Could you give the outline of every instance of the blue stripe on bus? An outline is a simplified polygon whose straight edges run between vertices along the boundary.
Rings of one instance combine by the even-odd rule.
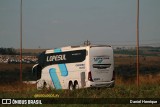
[[[55,50],[54,48],[54,53],[62,52],[60,48],[56,48]]]
[[[55,88],[58,89],[62,89],[62,87],[59,80],[57,75],[56,70],[55,68],[51,68],[49,71],[51,78]]]
[[[58,64],[61,74],[61,76],[67,76],[68,75],[68,71],[65,64]],[[54,49],[54,51],[55,53],[62,52],[60,48],[56,48],[58,49]]]

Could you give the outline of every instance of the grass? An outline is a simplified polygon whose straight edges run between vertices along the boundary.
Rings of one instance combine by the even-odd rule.
[[[66,90],[42,90],[40,91],[36,90],[36,86],[34,85],[29,85],[17,83],[13,84],[8,84],[1,86],[0,87],[0,98],[34,98],[34,95],[37,94],[58,94],[59,96],[59,98],[160,98],[160,84],[158,83],[152,84],[154,83],[145,84],[141,84],[139,88],[137,88],[135,84],[130,84],[126,83],[118,84],[113,88],[102,88],[98,89],[94,88],[90,89],[81,89],[72,91]],[[38,105],[39,106],[37,107],[45,106],[49,107],[53,106],[64,107],[68,106],[69,107],[82,107],[80,106],[87,107],[95,107],[99,106],[103,107],[107,106],[112,107],[135,106],[133,105],[128,104],[130,105],[122,104],[124,105],[104,104],[99,104],[101,105],[95,104],[86,104],[88,105],[82,104],[68,104],[70,105],[64,104],[47,104],[45,105]],[[141,107],[145,106],[147,105],[142,105],[138,104],[140,105],[135,105]],[[29,105],[29,107],[36,106],[38,106],[36,105]],[[118,81],[115,83],[120,83],[120,82],[119,78]],[[148,104],[147,106],[153,106],[149,104]],[[23,105],[23,106],[27,106],[28,105]],[[16,107],[19,106],[18,104]]]
[[[16,82],[18,83],[11,84],[11,83],[0,85],[0,98],[34,98],[34,95],[37,94],[58,94],[59,96],[59,98],[160,98],[160,82],[158,82],[160,79],[160,78],[155,78],[154,82],[153,80],[152,80],[149,82],[144,81],[143,79],[147,78],[154,79],[149,77],[140,76],[140,77],[142,80],[139,88],[137,88],[135,82],[131,83],[124,83],[119,76],[118,78],[117,76],[116,85],[114,88],[102,88],[98,89],[94,88],[90,89],[81,89],[72,91],[66,90],[42,90],[40,91],[36,90],[36,86],[35,85],[23,84]],[[55,107],[53,106],[60,107],[100,107],[98,106],[105,107],[121,107],[136,106],[133,104],[109,104],[66,104],[47,104],[43,105],[22,105],[25,107],[36,107],[34,106],[40,107],[45,107],[43,106],[51,107]],[[151,107],[154,106],[150,104],[146,105],[136,104],[137,107]],[[23,106],[21,105],[13,105],[16,107]],[[157,105],[156,105],[157,107],[159,106]]]
[[[128,82],[125,82],[119,77],[116,78],[116,84],[114,88],[102,88],[98,89],[94,88],[90,89],[81,89],[72,91],[66,90],[47,90],[37,91],[36,89],[36,85],[26,84],[22,84],[17,82],[13,83],[9,83],[1,85],[0,86],[0,98],[9,98],[7,97],[14,98],[34,98],[34,95],[37,94],[58,94],[60,98],[123,98],[159,98],[160,94],[160,80],[159,76],[154,76],[154,78],[153,78],[149,76],[140,76],[140,86],[138,89],[136,86],[136,81],[132,81],[132,82],[128,80]]]

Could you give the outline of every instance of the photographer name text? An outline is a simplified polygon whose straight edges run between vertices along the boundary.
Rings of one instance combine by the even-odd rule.
[[[130,100],[130,104],[157,104],[158,102],[154,100]]]

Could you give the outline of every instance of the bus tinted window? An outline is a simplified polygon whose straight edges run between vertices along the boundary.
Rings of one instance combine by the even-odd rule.
[[[40,65],[45,66],[55,64],[70,63],[81,62],[85,60],[86,56],[86,50],[77,50],[73,51],[61,52],[55,53],[45,54],[41,54],[39,58],[39,64],[42,64]]]
[[[105,69],[110,67],[112,65],[110,64],[93,64],[93,68],[101,69]]]

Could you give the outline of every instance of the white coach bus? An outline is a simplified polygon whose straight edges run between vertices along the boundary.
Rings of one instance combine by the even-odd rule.
[[[111,46],[105,45],[91,45],[87,46],[71,46],[47,50],[45,52],[41,53],[38,59],[38,64],[34,65],[32,69],[32,72],[37,75],[38,75],[37,85],[37,89],[42,89],[45,87],[49,88],[62,89],[68,89],[72,90],[75,89],[91,87],[114,87],[114,82],[115,78],[114,73],[114,67],[113,50]]]

